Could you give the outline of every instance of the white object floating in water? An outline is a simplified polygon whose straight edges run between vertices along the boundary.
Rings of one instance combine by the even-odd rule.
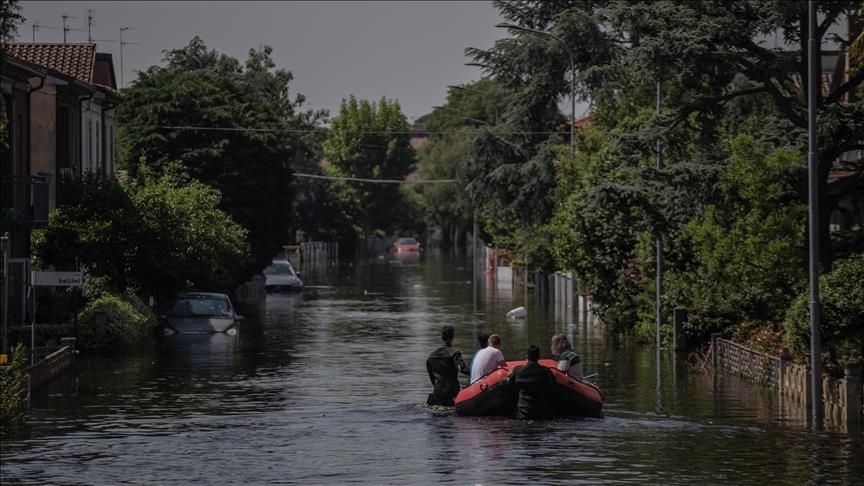
[[[516,308],[509,311],[506,315],[508,319],[523,319],[527,317],[527,311],[525,307],[521,306]]]

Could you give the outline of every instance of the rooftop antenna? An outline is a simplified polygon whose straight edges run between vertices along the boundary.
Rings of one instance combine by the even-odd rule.
[[[58,27],[50,26],[44,26],[40,25],[38,21],[37,21],[33,23],[32,28],[32,43],[36,44],[36,32],[40,29],[58,29]]]
[[[93,42],[92,35],[92,26],[94,22],[93,10],[88,9],[88,43],[92,43]]]
[[[63,26],[63,43],[65,44],[67,41],[67,32],[74,31],[80,31],[83,29],[74,29],[67,27],[67,19],[76,19],[79,17],[70,16],[66,14],[62,14]]]
[[[124,77],[123,56],[124,46],[128,44],[136,45],[140,43],[134,42],[125,42],[123,39],[123,32],[127,30],[136,30],[133,28],[125,25],[121,25],[120,30],[120,41],[119,39],[120,47],[120,75],[121,79],[120,88],[122,89],[124,86]]]

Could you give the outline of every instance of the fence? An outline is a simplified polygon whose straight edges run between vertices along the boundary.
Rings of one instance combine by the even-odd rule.
[[[554,310],[554,316],[556,320],[561,322],[588,325],[593,321],[594,315],[592,311],[592,295],[579,292],[577,279],[574,273],[558,271],[548,275],[541,275],[546,277],[548,288],[548,294],[551,306]]]
[[[712,335],[711,354],[715,371],[720,370],[739,375],[748,380],[777,390],[782,408],[799,416],[806,415],[812,404],[810,368],[758,352],[740,344]],[[822,388],[823,414],[825,425],[849,432],[861,432],[862,416],[864,412],[862,381],[862,369],[861,364],[845,368],[843,378],[839,378],[823,375],[821,380]]]
[[[291,258],[292,264],[299,269],[303,268],[304,264],[313,264],[319,262],[333,262],[338,260],[339,249],[338,242],[307,242],[299,245],[296,256]]]
[[[312,270],[318,265],[327,264],[338,260],[338,242],[307,242],[293,247],[286,247],[289,251],[278,255],[276,259],[288,259],[295,270],[304,272]],[[266,278],[262,275],[256,275],[236,289],[234,293],[235,299],[242,302],[255,302],[266,298]]]
[[[37,388],[70,369],[74,366],[75,356],[75,338],[62,338],[61,346],[57,349],[27,368],[30,378],[30,384],[31,390]]]

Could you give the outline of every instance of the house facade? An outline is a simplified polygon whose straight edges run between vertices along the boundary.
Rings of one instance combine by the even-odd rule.
[[[4,46],[9,55],[43,67],[48,75],[43,86],[32,97],[32,127],[33,149],[31,170],[52,175],[50,207],[55,208],[58,178],[88,173],[113,174],[115,166],[116,124],[116,108],[120,101],[111,55],[96,52],[96,45],[91,43],[44,44],[12,43]]]
[[[26,316],[26,296],[30,270],[31,230],[48,225],[48,212],[56,206],[57,194],[62,191],[63,176],[90,173],[112,174],[114,170],[114,152],[116,132],[115,108],[121,100],[116,88],[111,55],[95,53],[95,44],[3,44],[0,50],[0,79],[2,86],[2,109],[0,121],[3,125],[0,147],[0,234],[3,238],[2,284],[8,292],[8,324],[24,323]]]

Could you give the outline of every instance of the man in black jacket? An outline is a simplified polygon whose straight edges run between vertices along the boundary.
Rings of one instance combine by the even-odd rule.
[[[468,369],[459,351],[452,348],[452,343],[455,332],[453,326],[443,326],[441,338],[445,344],[431,353],[426,362],[427,371],[434,388],[433,393],[429,394],[427,401],[427,405],[435,405],[454,406],[454,399],[460,390],[460,385],[458,379],[458,373],[469,374]]]
[[[525,365],[515,367],[509,376],[509,386],[518,391],[518,401],[514,417],[518,419],[544,419],[552,416],[552,409],[550,401],[550,396],[556,381],[550,369],[539,364],[540,348],[532,344],[527,351],[527,361]]]

